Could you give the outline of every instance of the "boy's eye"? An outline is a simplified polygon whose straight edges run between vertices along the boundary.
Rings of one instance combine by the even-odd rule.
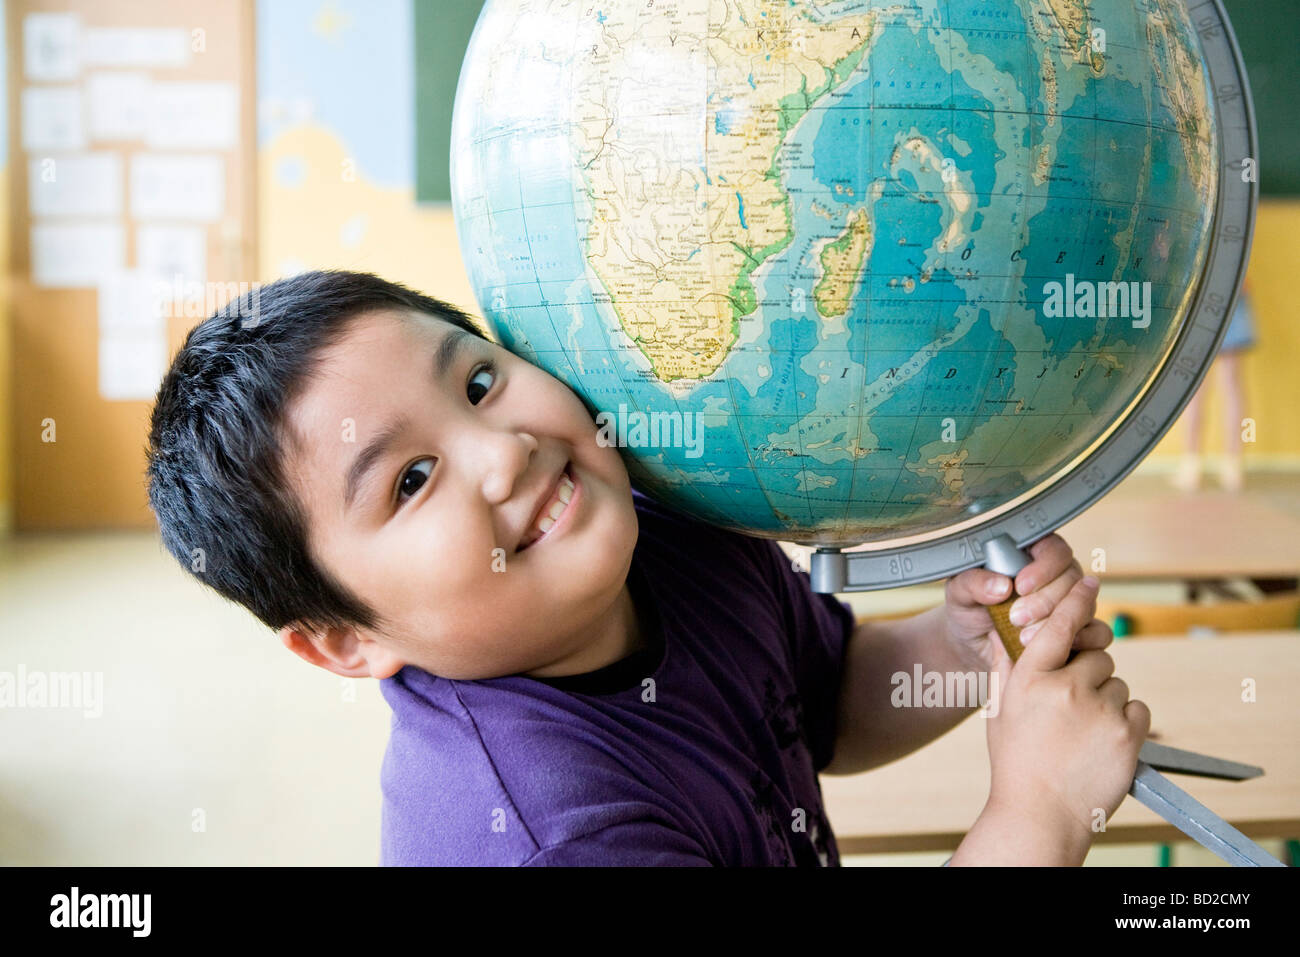
[[[398,492],[398,499],[399,503],[417,492],[424,484],[432,470],[433,458],[425,458],[412,465],[403,475]]]
[[[476,378],[484,374],[490,374],[492,382],[495,382],[496,371],[494,365],[490,362],[482,365],[472,374],[468,383],[468,390],[471,395],[471,400],[473,404],[477,405],[479,400],[490,390],[490,385],[486,386],[482,386],[475,382]],[[478,389],[483,390],[475,397],[474,392]]]
[[[426,482],[431,472],[434,459],[425,457],[413,465],[403,474],[398,491],[398,500],[399,504],[417,492]],[[490,384],[485,386],[475,381],[480,376],[486,374],[490,376],[490,382],[494,384],[496,373],[494,364],[488,362],[478,367],[468,380],[467,391],[471,396],[471,402],[476,405],[491,388]]]

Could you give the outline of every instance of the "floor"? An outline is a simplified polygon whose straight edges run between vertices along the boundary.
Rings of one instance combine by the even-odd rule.
[[[189,579],[150,533],[28,535],[0,540],[0,671],[102,672],[102,698],[97,709],[10,707],[0,719],[0,865],[367,865],[377,863],[379,822],[378,777],[390,716],[375,681],[343,679],[304,665],[252,617]],[[1300,474],[1250,472],[1245,491],[1300,514]],[[871,593],[863,609],[908,608],[942,599],[942,582],[886,593]],[[1096,847],[1086,863],[1155,865],[1154,845]],[[1168,485],[1161,471],[1138,469],[1110,495],[1159,495]],[[849,856],[848,865],[937,865],[947,853]],[[1189,841],[1173,846],[1175,864],[1220,863]],[[1269,851],[1281,855],[1281,842],[1264,842]]]

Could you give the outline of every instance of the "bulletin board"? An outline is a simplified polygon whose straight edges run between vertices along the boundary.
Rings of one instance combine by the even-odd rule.
[[[15,528],[22,530],[151,527],[144,476],[149,414],[164,370],[190,328],[256,279],[254,0],[139,0],[105,3],[94,0],[7,0],[8,68],[13,402]]]

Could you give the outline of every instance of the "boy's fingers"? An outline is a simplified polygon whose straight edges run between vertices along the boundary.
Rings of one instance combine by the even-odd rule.
[[[964,605],[988,605],[995,604],[1005,599],[1010,593],[1011,580],[1009,576],[1003,575],[981,567],[974,567],[966,570],[948,579],[946,586],[946,599],[950,604],[954,602]]]
[[[1074,562],[1072,549],[1059,534],[1052,533],[1026,547],[1033,560],[1016,575],[1016,586],[1018,595],[1027,595],[1064,574]]]
[[[1088,650],[1077,654],[1069,662],[1064,669],[1087,688],[1097,689],[1111,679],[1114,672],[1114,659],[1104,651]]]
[[[1075,636],[1094,616],[1098,584],[1096,578],[1089,576],[1076,583],[1062,599],[1050,616],[1038,626],[1019,661],[1021,666],[1027,665],[1037,671],[1051,671],[1062,667],[1069,657]]]
[[[1124,708],[1129,700],[1130,690],[1128,686],[1121,678],[1111,676],[1097,688],[1100,696],[1118,712],[1122,713]]]
[[[1047,618],[1061,599],[1084,574],[1075,562],[1067,565],[1064,571],[1052,578],[1046,584],[1039,584],[1033,594],[1022,594],[1011,606],[1011,623],[1023,626]]]
[[[1089,690],[1095,690],[1112,678],[1114,671],[1114,662],[1110,655],[1101,650],[1088,650],[1074,655],[1062,669],[1081,686]]]
[[[1124,716],[1135,736],[1140,740],[1146,738],[1150,729],[1151,715],[1148,707],[1141,700],[1132,699],[1124,707],[1123,712]]]
[[[1113,630],[1110,625],[1098,618],[1093,618],[1081,631],[1076,634],[1072,647],[1076,651],[1080,651],[1094,649],[1098,650],[1107,648],[1114,640]]]

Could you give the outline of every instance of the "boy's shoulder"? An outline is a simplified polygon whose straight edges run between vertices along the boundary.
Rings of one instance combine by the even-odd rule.
[[[564,844],[596,830],[650,820],[662,814],[654,793],[629,766],[626,729],[604,709],[519,677],[475,682],[446,680],[410,666],[380,684],[393,710],[393,723],[380,777],[384,796],[383,856],[385,864],[519,864],[542,849]]]
[[[632,718],[621,714],[636,694],[594,697],[572,694],[541,681],[517,675],[471,681],[444,679],[412,666],[405,666],[395,677],[381,681],[381,690],[393,712],[389,751],[385,759],[386,773],[399,772],[406,777],[425,777],[443,787],[453,786],[452,781],[479,787],[487,779],[494,779],[507,787],[514,787],[516,769],[529,769],[528,787],[540,798],[547,789],[558,788],[572,798],[574,768],[592,769],[602,765],[624,771],[617,744],[626,744]],[[586,785],[598,781],[598,776],[587,776]],[[547,755],[547,762],[539,763],[539,755]]]

